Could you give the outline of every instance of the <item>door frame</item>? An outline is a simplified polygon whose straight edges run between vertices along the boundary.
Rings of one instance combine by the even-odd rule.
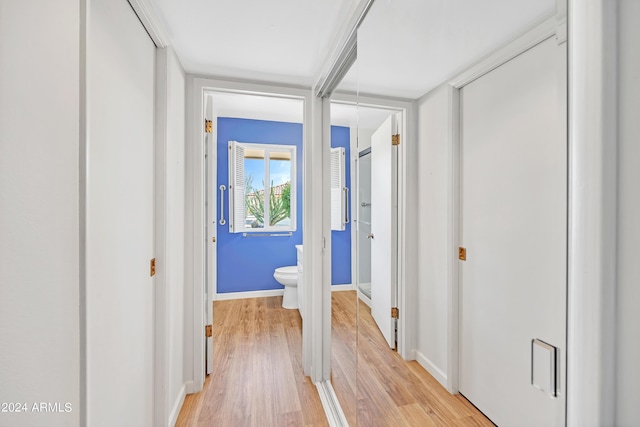
[[[411,181],[411,174],[417,170],[417,110],[416,103],[410,100],[386,98],[340,93],[333,93],[329,103],[334,103],[388,110],[402,113],[402,120],[399,124],[401,131],[401,142],[398,148],[398,231],[397,246],[398,250],[397,275],[397,304],[400,314],[398,321],[398,340],[397,351],[406,360],[415,360],[415,354],[417,306],[415,304],[417,293],[417,249],[417,240],[414,233],[408,232],[411,224],[417,224],[417,182]],[[324,298],[330,301],[331,295],[331,283],[324,287]],[[330,346],[326,346],[324,357],[330,361]],[[356,191],[351,191],[351,204],[355,207]],[[329,304],[324,314],[331,320],[331,308]],[[326,277],[331,278],[331,268],[330,263],[325,272]],[[326,205],[323,209],[329,210],[331,205]],[[328,123],[330,123],[330,111],[326,111],[329,117]],[[330,379],[327,371],[325,380]]]
[[[200,77],[188,75],[186,81],[187,91],[186,122],[186,146],[185,167],[187,171],[186,182],[185,241],[185,298],[187,302],[185,309],[185,322],[187,330],[184,356],[185,364],[185,378],[187,393],[193,393],[202,390],[206,375],[204,338],[204,326],[206,315],[205,304],[212,303],[215,293],[206,302],[204,289],[209,286],[205,272],[207,263],[205,246],[208,242],[204,226],[207,220],[205,205],[205,167],[204,148],[205,134],[203,118],[205,114],[205,95],[209,92],[246,94],[295,99],[303,101],[304,114],[303,123],[303,159],[305,167],[303,171],[303,212],[311,213],[318,203],[314,204],[314,197],[305,197],[310,170],[307,153],[311,148],[311,128],[310,124],[311,104],[311,91],[298,88],[262,84],[253,82],[231,81]],[[308,374],[312,362],[304,356],[312,333],[311,322],[303,322],[303,367]],[[305,259],[313,254],[305,249]],[[307,236],[307,228],[303,224],[303,235]],[[304,301],[308,306],[311,301]],[[310,294],[306,300],[310,300]]]
[[[461,214],[460,204],[461,200],[460,176],[461,132],[460,91],[463,87],[495,69],[540,43],[555,36],[558,44],[566,43],[566,17],[558,17],[554,15],[539,24],[510,43],[490,54],[448,82],[449,102],[449,162],[452,166],[448,181],[449,218],[448,231],[448,266],[449,276],[447,285],[448,313],[448,338],[447,361],[449,368],[445,386],[450,393],[459,393],[459,344],[461,323],[460,298],[460,282],[458,254],[457,249],[461,244],[460,240]]]

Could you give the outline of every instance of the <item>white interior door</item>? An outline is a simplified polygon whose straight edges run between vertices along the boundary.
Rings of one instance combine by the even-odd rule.
[[[396,293],[397,237],[396,228],[397,218],[397,148],[392,145],[392,133],[395,128],[395,115],[390,115],[386,120],[373,134],[371,140],[371,232],[370,236],[371,242],[371,309],[373,317],[390,347],[395,348],[395,321],[391,316],[391,309],[396,303]]]
[[[461,91],[461,246],[466,247],[466,261],[459,261],[461,293],[460,366],[460,392],[497,424],[503,426],[545,426],[564,425],[565,391],[564,382],[566,346],[567,154],[566,121],[566,45],[558,46],[555,38],[550,38],[466,86]],[[532,385],[532,354],[535,354],[535,374],[537,382],[549,383],[554,373],[549,351],[543,348],[532,349],[532,339],[539,339],[558,348],[558,397],[552,397],[549,390],[541,391]]]
[[[212,133],[207,133],[205,137],[205,157],[206,161],[205,174],[206,207],[207,211],[206,219],[207,261],[206,281],[207,285],[205,291],[205,325],[213,325],[213,299],[216,293],[217,265],[217,213],[218,198],[220,195],[220,190],[217,185],[217,158],[216,135],[216,120],[212,120]],[[209,374],[213,371],[213,336],[206,338],[206,373]]]
[[[127,1],[96,0],[91,2],[88,21],[87,55],[87,179],[86,246],[87,268],[86,274],[87,362],[87,425],[98,426],[128,425],[149,426],[153,425],[154,299],[154,279],[150,274],[150,261],[154,256],[154,140],[155,46]]]

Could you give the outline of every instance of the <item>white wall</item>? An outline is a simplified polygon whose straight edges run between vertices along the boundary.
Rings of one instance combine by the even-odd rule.
[[[166,206],[167,224],[167,274],[169,294],[169,319],[170,323],[169,336],[169,388],[170,420],[176,420],[185,394],[183,369],[184,339],[184,288],[185,210],[185,79],[183,70],[175,54],[171,51],[168,56],[167,148],[166,176],[167,188],[167,202]]]
[[[24,402],[28,404],[28,413],[12,414],[0,412],[0,426],[46,425],[51,426],[76,426],[80,424],[79,391],[79,237],[79,127],[80,13],[78,0],[42,1],[0,0],[0,402]],[[31,406],[37,402],[70,404],[70,413],[34,413]]]
[[[418,101],[418,222],[417,227],[418,239],[418,295],[416,351],[416,360],[445,386],[447,381],[448,321],[448,300],[449,262],[448,258],[450,205],[448,189],[452,163],[450,151],[450,103],[449,86],[444,84],[431,91]]]
[[[617,348],[616,426],[637,426],[640,413],[637,400],[640,395],[640,369],[638,365],[640,358],[640,336],[637,329],[640,324],[640,311],[638,307],[640,300],[640,264],[637,260],[637,249],[640,238],[640,193],[638,185],[640,181],[640,122],[637,115],[640,110],[640,53],[637,42],[640,38],[640,2],[633,0],[620,0],[619,5],[619,87],[618,91],[619,103],[619,153],[618,160],[619,164],[618,247],[618,270],[617,321],[618,325]]]
[[[358,156],[359,152],[371,147],[371,138],[373,134],[377,129],[368,129],[360,128],[356,131],[358,135],[356,140],[357,144],[357,149],[353,151],[355,151]]]
[[[156,228],[156,247],[157,269],[155,291],[156,324],[155,347],[155,386],[156,400],[155,413],[156,425],[174,425],[185,397],[184,365],[185,301],[185,222],[185,79],[184,72],[172,47],[157,49],[156,64],[156,135],[155,164]]]

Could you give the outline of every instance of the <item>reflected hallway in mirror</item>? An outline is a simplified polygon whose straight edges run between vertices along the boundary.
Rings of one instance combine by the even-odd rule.
[[[460,0],[443,3],[400,0],[391,2],[375,1],[358,30],[358,73],[347,73],[332,101],[339,104],[342,94],[351,94],[357,107],[357,150],[353,150],[353,162],[361,160],[363,125],[362,106],[407,106],[399,128],[400,146],[384,158],[397,157],[397,184],[383,203],[374,201],[390,180],[372,183],[379,170],[371,152],[371,228],[366,235],[371,244],[371,268],[391,264],[391,274],[371,272],[371,294],[367,302],[362,291],[367,280],[360,268],[359,246],[364,251],[358,216],[363,213],[356,182],[355,221],[354,292],[332,298],[334,307],[356,305],[356,425],[447,425],[467,422],[506,425],[564,425],[566,389],[551,399],[530,383],[530,340],[544,337],[559,350],[557,384],[566,384],[566,174],[566,4],[561,0],[493,0],[482,3]],[[394,206],[387,220],[396,244],[379,260],[375,256],[376,245],[384,239],[375,219],[375,207]],[[378,311],[375,281],[390,282],[392,303]],[[521,247],[523,241],[529,255],[523,259],[505,248]],[[354,409],[345,407],[355,398],[350,396],[342,406],[351,423]],[[467,259],[457,259],[459,246],[469,249]],[[397,353],[391,338],[397,332]],[[354,167],[356,180],[360,180],[359,167]]]

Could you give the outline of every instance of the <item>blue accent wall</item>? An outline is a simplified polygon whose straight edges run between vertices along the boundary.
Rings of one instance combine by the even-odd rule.
[[[352,284],[351,259],[351,220],[346,226],[344,231],[333,231],[331,236],[332,244],[332,284]],[[351,197],[351,190],[350,185],[351,181],[350,174],[350,129],[347,127],[335,126],[331,126],[331,148],[341,147],[345,147],[345,154],[346,184],[349,189],[349,194]],[[349,204],[348,210],[350,218],[352,217],[352,206]]]
[[[303,128],[302,124],[232,118],[218,118],[217,141],[217,183],[215,190],[222,184],[228,185],[228,141],[268,144],[296,145],[296,202],[297,228],[291,237],[243,237],[241,233],[230,233],[228,222],[223,226],[218,223],[217,248],[217,293],[223,293],[279,289],[283,288],[273,277],[274,270],[278,267],[296,265],[296,245],[302,243],[302,192]],[[228,192],[226,193],[224,217],[229,218]],[[220,207],[218,203],[218,218],[220,218]]]
[[[225,293],[280,289],[284,288],[272,277],[276,267],[296,265],[296,252],[295,245],[302,244],[302,233],[303,215],[302,208],[303,128],[302,124],[233,118],[217,118],[217,182],[213,187],[216,192],[213,197],[219,197],[217,190],[222,183],[228,187],[228,141],[268,144],[296,145],[296,187],[297,230],[289,237],[243,237],[241,233],[230,233],[228,222],[223,226],[217,223],[217,293]],[[343,232],[332,232],[332,284],[351,284],[351,243],[350,223]],[[349,128],[339,127],[332,127],[332,146],[344,146],[349,160]],[[224,218],[229,218],[228,191],[225,195],[225,207]],[[350,183],[350,169],[347,163],[347,183]],[[221,214],[218,202],[218,219]]]

